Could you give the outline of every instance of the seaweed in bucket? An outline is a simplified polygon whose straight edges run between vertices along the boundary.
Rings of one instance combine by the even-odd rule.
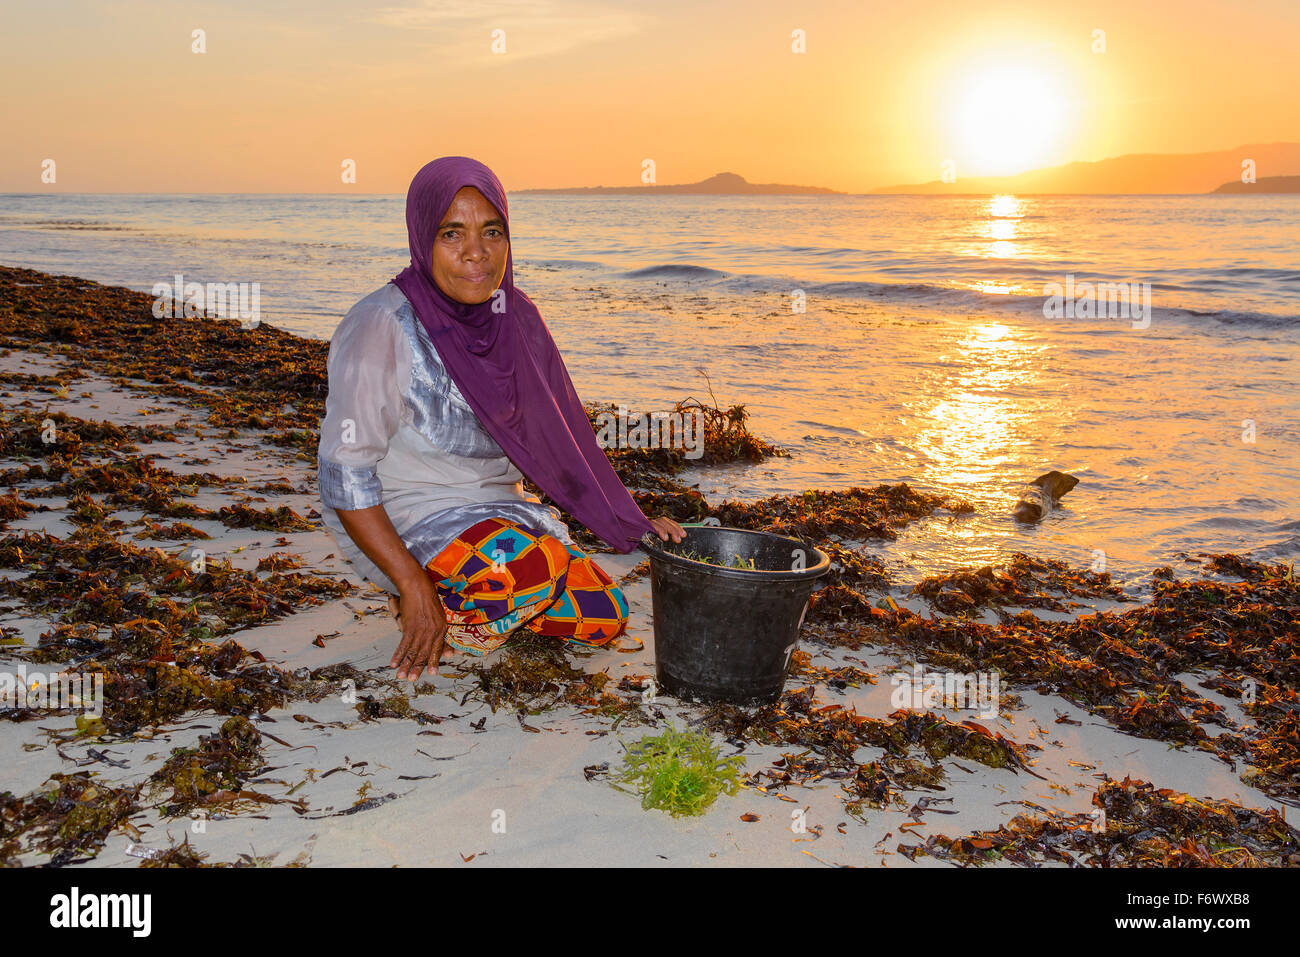
[[[664,551],[672,555],[692,561],[721,567],[751,570],[757,570],[753,558],[744,558],[739,555],[733,556],[729,562],[725,562],[715,557],[694,549],[679,546],[673,547],[664,547]]]

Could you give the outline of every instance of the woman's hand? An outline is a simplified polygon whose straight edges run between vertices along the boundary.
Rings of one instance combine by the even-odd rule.
[[[675,543],[682,541],[685,536],[684,528],[667,516],[649,520],[659,538],[666,541],[671,537]]]
[[[398,678],[417,681],[427,666],[430,675],[435,674],[443,651],[447,623],[433,581],[423,566],[414,558],[396,531],[384,507],[380,504],[363,509],[335,511],[348,535],[399,590],[398,607],[395,611],[402,629],[402,638],[389,666],[398,669]]]
[[[399,608],[399,620],[402,631],[402,639],[390,662],[390,667],[396,668],[398,678],[417,682],[426,668],[430,677],[436,674],[441,657],[451,649],[443,643],[448,625],[432,579],[422,571],[419,575],[400,585]]]

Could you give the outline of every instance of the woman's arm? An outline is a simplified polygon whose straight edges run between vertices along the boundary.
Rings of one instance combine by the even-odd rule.
[[[396,668],[399,678],[417,681],[427,667],[429,675],[436,674],[439,662],[446,648],[444,641],[447,625],[442,606],[431,578],[407,548],[395,529],[384,507],[380,504],[368,508],[335,511],[348,535],[364,553],[400,589],[399,604],[402,639],[388,666]]]
[[[387,454],[390,440],[400,427],[403,400],[398,382],[409,370],[406,340],[395,318],[368,302],[353,308],[340,324],[331,341],[327,364],[329,388],[318,453],[318,481],[323,504],[333,509],[349,538],[399,590],[399,618],[403,636],[391,663],[401,678],[418,679],[426,666],[435,674],[447,625],[432,581],[406,547],[382,504],[383,489],[375,467]]]

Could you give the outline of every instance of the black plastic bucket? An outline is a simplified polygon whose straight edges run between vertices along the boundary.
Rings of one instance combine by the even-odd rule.
[[[639,547],[650,556],[657,685],[665,692],[679,699],[757,704],[774,702],[779,698],[814,583],[830,570],[828,555],[798,539],[769,533],[706,525],[683,525],[687,536],[679,543],[644,538]],[[715,565],[675,555],[670,550],[687,550],[723,563]],[[752,560],[754,568],[730,567],[735,559]]]

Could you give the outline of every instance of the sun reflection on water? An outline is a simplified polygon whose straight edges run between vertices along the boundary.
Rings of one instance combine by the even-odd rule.
[[[988,216],[986,220],[976,226],[975,235],[989,242],[981,242],[963,251],[968,255],[980,258],[1015,259],[1023,258],[1024,252],[1016,240],[1020,237],[1019,222],[1028,203],[1008,194],[990,197],[986,206],[976,208],[973,214],[977,216]]]
[[[992,217],[1018,219],[1022,214],[1025,203],[1013,195],[999,195],[991,197],[987,210]]]
[[[946,524],[937,539],[932,529],[926,544],[933,560],[940,565],[978,564],[996,560],[1002,547],[998,540],[1014,532],[1012,524],[997,519],[1008,507],[1011,481],[1035,432],[1033,419],[1042,413],[1041,402],[1032,398],[1035,386],[1042,380],[1035,361],[1042,348],[1017,330],[998,322],[986,322],[970,327],[940,358],[944,370],[933,380],[933,398],[919,415],[916,448],[922,457],[921,473],[926,481],[975,503],[978,514],[971,520]]]
[[[1017,397],[1038,380],[1031,359],[1037,349],[1017,337],[1008,326],[994,322],[973,326],[955,346],[956,354],[949,359],[954,369],[960,370],[945,391],[922,416],[929,424],[920,430],[916,446],[928,458],[927,479],[941,485],[956,487],[987,487],[1004,485],[1007,465],[1017,461],[1017,450],[1024,442],[1022,425],[1032,414]]]

